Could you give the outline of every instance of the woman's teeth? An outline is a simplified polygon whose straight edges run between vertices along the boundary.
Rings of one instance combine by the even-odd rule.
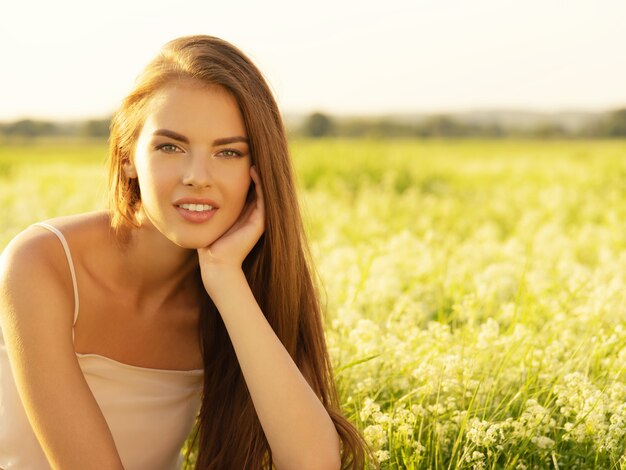
[[[196,212],[205,211],[209,211],[213,209],[213,206],[205,204],[182,204],[178,206],[189,211],[198,211]]]

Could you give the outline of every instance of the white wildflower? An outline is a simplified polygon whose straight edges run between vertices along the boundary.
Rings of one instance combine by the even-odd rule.
[[[545,436],[539,436],[537,437],[533,437],[531,440],[538,448],[543,449],[550,449],[555,445],[555,441]]]
[[[384,462],[390,459],[390,454],[388,451],[384,450],[379,450],[381,451],[377,451],[374,453],[379,463],[380,462]]]
[[[376,449],[382,448],[387,441],[387,437],[384,430],[382,426],[377,424],[378,425],[371,425],[365,428],[363,432],[363,436],[369,445]]]
[[[364,404],[359,414],[361,421],[365,422],[367,419],[375,413],[380,412],[380,406],[372,399],[367,396],[364,400]]]

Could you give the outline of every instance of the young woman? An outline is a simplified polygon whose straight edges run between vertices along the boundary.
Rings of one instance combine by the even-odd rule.
[[[291,165],[280,112],[260,72],[242,52],[226,42],[206,35],[172,40],[146,68],[112,120],[109,165],[110,210],[58,218],[31,226],[17,236],[2,252],[0,278],[0,469],[180,469],[182,445],[196,421],[197,469],[307,469],[364,468],[367,444],[340,412],[293,181]]]

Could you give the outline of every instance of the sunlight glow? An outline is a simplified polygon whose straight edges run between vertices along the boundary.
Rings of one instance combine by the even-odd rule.
[[[596,2],[576,0],[565,2],[475,0],[469,3],[456,0],[394,0],[384,3],[353,0],[339,2],[328,0],[306,4],[284,0],[261,2],[244,1],[232,4],[191,0],[176,5],[162,0],[91,2],[60,0],[53,2],[13,2],[3,13],[3,26],[0,32],[0,56],[4,60],[0,93],[0,120],[28,116],[63,118],[97,117],[111,114],[141,68],[168,39],[187,34],[210,34],[229,40],[250,55],[268,77],[284,112],[305,112],[320,109],[335,113],[423,112],[485,108],[513,108],[551,110],[577,109],[601,110],[626,104],[626,61],[621,59],[626,41],[626,2],[611,0]]]

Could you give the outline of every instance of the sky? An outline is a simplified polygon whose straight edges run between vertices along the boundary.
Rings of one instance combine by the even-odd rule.
[[[230,41],[248,54],[264,73],[284,113],[326,112],[337,115],[450,112],[490,109],[558,111],[603,111],[626,105],[626,0],[318,0],[314,1],[280,0],[247,1],[179,0],[110,0],[95,2],[84,0],[13,0],[3,6],[0,33],[0,120],[31,118],[67,120],[109,116],[133,85],[134,78],[165,42],[183,35],[208,34]]]

